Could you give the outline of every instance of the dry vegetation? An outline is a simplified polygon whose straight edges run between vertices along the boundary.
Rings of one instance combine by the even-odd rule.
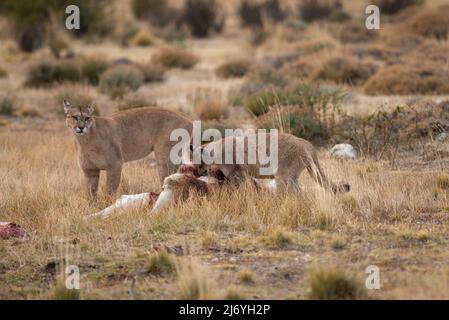
[[[376,1],[389,14],[380,32],[363,29],[364,4],[360,1],[264,1],[188,1],[114,1],[113,15],[77,0],[91,23],[75,34],[56,35],[55,24],[46,13],[33,15],[33,20],[21,21],[29,13],[0,4],[0,57],[0,221],[14,221],[30,232],[25,239],[0,240],[0,299],[48,299],[325,299],[448,298],[449,226],[448,212],[449,190],[448,160],[449,104],[446,9],[439,8],[445,1]],[[78,104],[95,103],[99,114],[107,116],[119,110],[154,105],[185,111],[194,119],[203,119],[205,127],[228,128],[275,128],[312,140],[319,148],[320,158],[331,179],[349,181],[352,192],[335,196],[324,192],[305,175],[303,193],[278,196],[256,191],[248,184],[236,190],[225,188],[214,192],[209,199],[192,199],[154,216],[147,207],[129,210],[105,220],[90,219],[86,216],[109,204],[105,196],[91,201],[85,192],[72,137],[63,123],[62,99]],[[120,191],[124,194],[161,190],[152,156],[125,166]],[[331,158],[327,151],[333,143],[351,142],[361,154],[355,161],[343,161]],[[81,269],[81,291],[68,290],[63,286],[64,266],[74,264]],[[375,264],[381,271],[381,290],[366,290],[364,284],[366,266]],[[51,2],[56,16],[61,13],[57,1]]]

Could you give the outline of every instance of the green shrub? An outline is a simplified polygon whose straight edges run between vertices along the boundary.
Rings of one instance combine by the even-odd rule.
[[[407,8],[413,5],[421,4],[424,1],[420,0],[375,0],[371,3],[378,6],[380,10],[381,13],[386,14],[394,14]]]
[[[27,78],[25,84],[29,86],[36,87],[48,86],[56,83],[69,82],[75,82],[80,81],[81,77],[80,73],[76,65],[69,63],[52,63],[45,61],[34,64],[28,69]]]
[[[320,269],[313,270],[310,281],[310,289],[309,298],[317,300],[349,300],[362,299],[366,297],[366,291],[362,283],[358,278],[343,271],[335,269]]]
[[[241,60],[236,60],[224,63],[217,68],[216,71],[217,76],[224,78],[241,77],[245,76],[247,72],[248,72],[251,65],[251,61],[245,60],[239,59]]]
[[[184,7],[183,12],[183,22],[187,24],[193,36],[202,38],[208,36],[212,30],[219,31],[223,28],[223,20],[219,20],[219,8],[217,5],[215,0],[187,0]]]
[[[172,47],[173,48],[164,48],[154,55],[152,59],[153,63],[161,65],[167,68],[171,68],[190,69],[195,66],[199,62],[199,58],[195,55],[186,50],[180,48],[176,48]]]
[[[143,84],[144,80],[144,76],[142,72],[136,67],[131,65],[118,65],[108,69],[108,70],[101,75],[100,80],[100,86],[103,92],[107,93],[114,97],[123,96],[127,92],[136,90]]]
[[[90,84],[95,86],[99,84],[100,77],[106,70],[109,66],[109,64],[107,61],[100,59],[90,59],[88,60],[83,62],[80,67],[81,77],[85,80]]]
[[[15,112],[17,108],[16,107],[15,101],[12,97],[8,96],[0,96],[0,114],[2,115],[6,115],[10,116],[14,115]]]

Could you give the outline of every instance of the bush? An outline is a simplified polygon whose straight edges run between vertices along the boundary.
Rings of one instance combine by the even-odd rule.
[[[110,68],[100,76],[100,86],[103,92],[107,93],[114,97],[119,97],[123,96],[126,92],[131,91],[135,91],[143,84],[144,80],[144,76],[142,72],[136,67],[131,65],[117,65]]]
[[[340,0],[302,0],[299,6],[299,15],[302,20],[308,22],[312,22],[316,20],[324,19],[328,19],[334,11],[342,9],[342,5]]]
[[[217,31],[221,30],[223,26],[224,20],[219,21],[218,7],[215,0],[187,0],[184,7],[183,12],[183,22],[187,24],[193,36],[202,38],[208,36],[211,30],[215,30]]]
[[[13,116],[16,110],[15,100],[9,96],[0,96],[0,114],[3,115]]]
[[[439,40],[443,40],[447,39],[448,34],[449,30],[449,9],[440,9],[437,11],[424,11],[420,12],[406,20],[401,28],[407,32],[424,37],[435,38]]]
[[[87,81],[90,84],[95,86],[99,84],[100,77],[106,70],[109,66],[109,64],[107,61],[100,59],[90,59],[81,63],[81,65],[80,70],[82,79]]]
[[[378,70],[377,65],[371,62],[350,58],[340,56],[336,56],[328,59],[312,73],[311,78],[313,80],[318,80],[320,79],[333,81],[337,83],[346,83],[352,85],[358,85],[362,84]]]
[[[258,4],[254,4],[247,0],[243,0],[240,5],[238,10],[238,14],[242,25],[244,27],[259,28],[263,28],[264,24],[263,19],[263,10],[262,5]]]
[[[183,49],[171,47],[161,49],[158,53],[154,55],[152,59],[153,63],[161,65],[167,68],[171,68],[190,69],[198,63],[199,59],[197,56]]]
[[[317,269],[312,272],[310,280],[310,289],[309,298],[317,300],[349,300],[362,299],[366,297],[366,291],[361,281],[356,277],[337,269]]]
[[[7,71],[4,69],[0,67],[0,78],[6,78],[8,75]]]
[[[224,117],[228,116],[229,110],[226,98],[224,96],[221,90],[217,89],[205,88],[200,88],[192,95],[188,97],[192,104],[192,109],[195,114],[202,120],[219,120]]]
[[[449,75],[437,64],[425,63],[413,65],[411,64],[406,65],[398,64],[385,67],[368,79],[364,86],[364,91],[370,95],[397,95],[420,94],[449,94]]]
[[[251,62],[247,60],[232,60],[234,61],[227,62],[219,66],[216,70],[217,77],[218,76],[224,78],[241,77],[245,76],[249,70],[251,65]]]
[[[165,77],[165,69],[164,67],[159,65],[148,64],[140,67],[140,69],[143,73],[144,77],[144,82],[147,83],[161,82],[164,81]]]
[[[132,0],[132,10],[134,14],[137,18],[143,20],[147,20],[151,24],[158,27],[164,27],[174,21],[178,18],[179,14],[175,9],[169,7],[167,0]]]
[[[264,129],[277,129],[282,132],[289,133],[298,137],[317,143],[322,143],[328,140],[329,136],[330,136],[327,128],[316,113],[304,110],[298,107],[284,107],[279,109],[274,108],[274,109],[258,119],[258,127]]]
[[[419,4],[423,2],[420,0],[373,0],[373,4],[378,6],[382,14],[394,14],[413,5]]]
[[[25,84],[28,86],[37,87],[48,86],[56,83],[69,82],[76,82],[80,80],[81,76],[77,66],[71,63],[58,63],[56,64],[45,61],[44,62],[40,62],[33,65],[28,69],[27,78]]]
[[[136,46],[140,46],[144,47],[146,46],[150,46],[154,44],[154,39],[151,33],[144,31],[138,31],[133,37],[131,41],[132,44]]]

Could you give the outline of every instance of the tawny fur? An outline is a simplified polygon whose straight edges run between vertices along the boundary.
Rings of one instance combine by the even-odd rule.
[[[277,170],[271,172],[269,176],[261,176],[259,169],[267,166],[262,166],[258,160],[255,164],[248,164],[248,136],[239,137],[231,136],[208,144],[204,146],[202,152],[205,156],[210,155],[215,146],[221,146],[221,151],[215,154],[212,152],[214,160],[220,158],[224,161],[226,152],[230,151],[224,148],[227,144],[233,146],[231,156],[234,164],[215,164],[226,177],[227,179],[238,183],[243,181],[246,176],[257,178],[263,178],[274,177],[277,191],[282,192],[289,189],[299,189],[299,176],[305,168],[313,179],[323,187],[333,192],[345,192],[350,190],[349,184],[342,182],[336,184],[328,179],[319,163],[316,151],[313,145],[308,141],[289,134],[278,133],[278,165]],[[239,139],[244,141],[244,154],[245,164],[236,164],[236,144]],[[271,155],[270,136],[268,132],[266,136],[267,155]],[[260,140],[257,145],[260,146]]]
[[[177,166],[172,163],[169,158],[170,150],[178,141],[170,142],[170,134],[175,129],[185,129],[191,134],[193,126],[192,121],[180,113],[153,107],[141,108],[120,112],[108,117],[94,117],[92,106],[75,107],[64,101],[64,107],[66,114],[66,124],[74,132],[78,146],[79,154],[79,163],[86,179],[90,194],[96,196],[98,189],[100,171],[104,169],[107,173],[107,191],[109,195],[115,195],[120,183],[122,167],[125,162],[141,159],[154,151],[159,175],[161,182],[170,174],[176,172]]]

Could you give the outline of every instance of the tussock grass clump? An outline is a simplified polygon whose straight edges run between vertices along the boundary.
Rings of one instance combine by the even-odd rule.
[[[254,276],[252,272],[248,270],[242,270],[239,274],[239,280],[243,283],[249,285],[254,284],[255,282]]]
[[[209,231],[206,231],[203,235],[202,237],[201,244],[203,248],[207,248],[209,247],[216,246],[218,242],[217,241],[217,234],[213,232]]]
[[[261,67],[256,67],[251,69],[248,75],[248,82],[250,85],[258,90],[263,88],[270,87],[282,87],[286,85],[287,81],[284,76],[280,72],[273,68],[268,66]],[[254,91],[253,89],[249,91]]]
[[[191,262],[185,262],[178,268],[178,283],[177,298],[183,300],[208,300],[217,298],[217,292],[215,283],[211,281],[210,276],[203,267],[195,263]]]
[[[229,115],[229,108],[226,95],[219,89],[207,88],[198,88],[193,94],[188,96],[188,100],[190,100],[192,107],[193,112],[202,120],[219,120],[225,118]]]
[[[170,254],[165,251],[160,251],[150,255],[148,265],[146,271],[150,274],[161,276],[174,274],[176,270],[177,264],[175,256]]]
[[[44,62],[39,62],[33,65],[28,69],[26,82],[24,83],[28,86],[35,87],[43,87],[52,85],[56,83],[69,82],[77,82],[81,80],[80,72],[78,68],[75,64],[66,62],[60,63],[54,63],[43,61]]]
[[[62,282],[58,282],[49,295],[49,299],[54,300],[81,300],[81,295],[80,290],[76,289],[68,289],[65,284],[61,281]]]
[[[310,289],[309,298],[316,300],[349,300],[364,299],[366,296],[366,290],[362,281],[355,276],[334,268],[319,268],[312,271],[310,279]]]
[[[250,69],[252,63],[248,60],[242,59],[238,59],[240,60],[235,60],[227,62],[221,65],[216,69],[216,73],[218,77],[225,78],[233,78],[241,77],[245,76]]]
[[[340,250],[344,249],[346,245],[346,241],[343,237],[339,236],[334,236],[331,240],[331,247],[336,250]]]
[[[167,47],[162,49],[152,57],[152,63],[159,64],[167,68],[192,69],[199,61],[199,57],[192,53],[184,49],[173,47]]]
[[[227,300],[245,300],[246,298],[239,288],[235,287],[229,287],[224,295],[224,299]]]
[[[263,237],[262,241],[266,246],[278,248],[283,248],[293,243],[294,243],[294,234],[290,232],[280,228],[271,231],[270,233]]]
[[[441,8],[437,10],[426,10],[419,12],[415,15],[412,16],[403,23],[402,30],[417,35],[430,38],[435,38],[439,40],[446,40],[449,32],[449,8]]]
[[[348,57],[340,56],[336,56],[328,59],[311,74],[311,79],[316,80],[329,80],[338,83],[344,83],[352,85],[358,85],[362,84],[376,72],[378,68],[377,65],[369,61],[364,61]]]
[[[440,174],[436,179],[436,183],[439,188],[445,190],[449,190],[449,176],[445,174]]]
[[[82,79],[86,81],[90,84],[95,86],[99,84],[100,77],[107,69],[111,65],[105,60],[97,58],[93,58],[82,62],[80,66],[80,70]]]
[[[154,44],[154,38],[152,34],[150,32],[141,30],[134,35],[131,40],[131,44],[135,46],[139,46],[144,47],[150,46]]]
[[[365,92],[370,95],[380,95],[384,94],[391,95],[424,94],[449,94],[449,76],[447,72],[437,65],[429,63],[423,64],[410,64],[406,65],[398,64],[386,67],[382,69],[367,80],[363,87]]]
[[[100,87],[102,91],[109,94],[114,97],[122,96],[126,93],[130,91],[134,91],[138,89],[144,82],[144,75],[137,67],[130,65],[117,65],[110,68],[100,76]]]
[[[0,96],[0,115],[5,115],[12,116],[14,115],[17,108],[15,100],[13,97],[7,95],[4,95]]]
[[[344,43],[368,43],[374,41],[378,36],[377,30],[373,30],[367,29],[363,23],[355,22],[349,22],[341,25],[337,30],[336,35],[339,40]]]

